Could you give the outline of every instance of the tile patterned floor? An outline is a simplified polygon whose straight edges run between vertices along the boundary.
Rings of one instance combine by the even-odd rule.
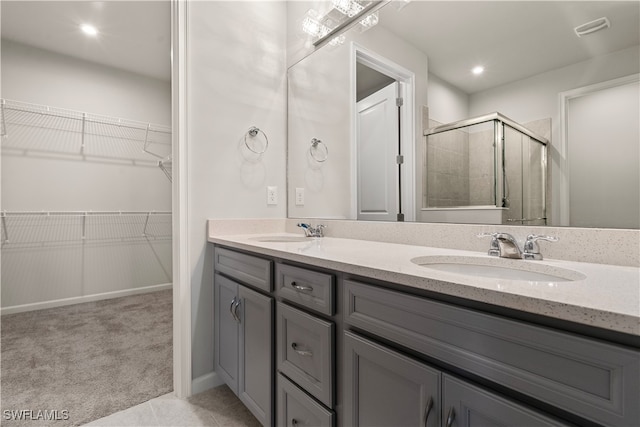
[[[179,399],[171,393],[94,421],[85,426],[117,427],[185,427],[189,426],[200,427],[261,427],[261,425],[226,385],[197,394],[187,399]]]

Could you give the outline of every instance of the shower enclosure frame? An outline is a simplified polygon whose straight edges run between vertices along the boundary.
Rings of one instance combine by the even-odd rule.
[[[507,200],[507,196],[505,193],[505,182],[506,178],[505,167],[505,136],[504,127],[505,125],[529,137],[533,140],[541,144],[542,148],[541,161],[541,175],[542,194],[541,207],[543,214],[541,218],[521,218],[517,220],[507,220],[510,222],[519,222],[523,224],[527,222],[534,221],[543,220],[546,226],[547,218],[547,161],[548,157],[547,148],[549,140],[528,129],[515,121],[498,112],[494,112],[488,114],[458,121],[430,128],[424,131],[423,135],[425,139],[425,147],[428,136],[442,133],[484,123],[493,122],[494,128],[494,171],[495,175],[494,184],[495,207],[500,208],[505,207]]]

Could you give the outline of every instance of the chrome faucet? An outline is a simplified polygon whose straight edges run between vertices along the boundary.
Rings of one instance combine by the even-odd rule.
[[[533,260],[542,260],[543,258],[536,240],[544,240],[552,242],[559,241],[556,237],[540,235],[528,235],[522,251],[517,241],[511,234],[494,232],[496,233],[482,233],[477,235],[477,237],[491,237],[490,249],[487,253],[491,256],[506,258]]]
[[[303,223],[298,223],[297,226],[302,228],[304,230],[306,238],[307,237],[324,237],[324,230],[326,226],[322,224],[320,224],[316,226],[315,227],[309,224]]]
[[[496,233],[495,238],[498,242],[499,250],[499,257],[506,258],[522,259],[522,252],[517,241],[511,234],[505,233]]]

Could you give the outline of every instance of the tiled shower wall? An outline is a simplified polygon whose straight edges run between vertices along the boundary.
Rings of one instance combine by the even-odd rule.
[[[466,206],[470,204],[469,134],[461,129],[428,136],[427,141],[426,166],[427,176],[426,197],[427,207],[437,207]],[[442,123],[429,119],[429,127],[438,126]]]
[[[427,138],[426,167],[426,206],[432,208],[458,206],[480,206],[495,205],[494,129],[477,130],[487,125],[483,125],[431,135]],[[547,193],[547,201],[543,202],[542,195],[543,186],[541,161],[542,155],[542,146],[514,129],[505,127],[505,170],[507,178],[507,195],[509,209],[504,211],[503,223],[507,223],[507,219],[539,218],[544,216],[543,206],[550,198]],[[551,131],[551,122],[549,118],[527,123],[524,126],[544,137],[549,138]],[[442,123],[429,119],[429,127],[435,127]],[[528,222],[528,225],[544,225],[544,220]]]

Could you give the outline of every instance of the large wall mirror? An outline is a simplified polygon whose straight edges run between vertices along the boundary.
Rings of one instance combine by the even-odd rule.
[[[375,16],[364,15],[350,30],[312,49],[319,36],[305,34],[301,28],[309,16],[329,28],[343,2],[296,2],[290,16],[290,51],[296,57],[288,72],[288,216],[306,218],[540,225],[640,229],[640,110],[638,74],[640,70],[640,3],[627,1],[503,2],[397,1],[381,2]]]

